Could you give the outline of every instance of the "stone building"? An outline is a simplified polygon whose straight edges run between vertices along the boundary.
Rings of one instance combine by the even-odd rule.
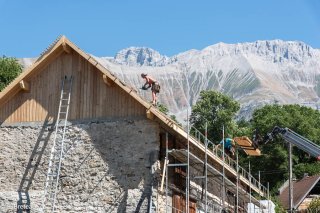
[[[220,150],[212,151],[201,143],[203,136],[199,133],[195,136],[191,136],[172,120],[138,95],[136,91],[71,42],[63,35],[45,50],[33,65],[25,71],[5,89],[0,94],[0,212],[22,212],[27,211],[40,212],[43,202],[46,207],[48,201],[44,201],[44,190],[46,181],[51,148],[55,139],[55,127],[59,106],[61,83],[64,78],[73,78],[68,121],[66,128],[64,151],[56,196],[55,208],[57,212],[166,212],[165,207],[174,212],[186,212],[186,204],[190,204],[188,212],[219,212],[221,208],[232,209],[237,205],[240,212],[245,211],[245,207],[249,201],[258,205],[258,200],[248,193],[251,191],[266,197],[266,189],[241,167],[238,174],[235,161],[227,157],[223,162]],[[165,158],[169,159],[169,164],[165,164]]]

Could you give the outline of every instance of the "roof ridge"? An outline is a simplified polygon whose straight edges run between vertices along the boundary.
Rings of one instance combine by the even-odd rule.
[[[62,37],[63,37],[65,36],[61,34],[61,35],[58,36],[46,49],[42,51],[37,59],[34,63],[35,63],[41,60],[41,58],[49,52],[50,52],[50,51],[59,41]]]
[[[320,175],[319,175],[315,174],[317,175],[306,176],[302,178],[299,180],[296,181],[298,182],[303,181],[307,179],[314,178],[320,178]]]

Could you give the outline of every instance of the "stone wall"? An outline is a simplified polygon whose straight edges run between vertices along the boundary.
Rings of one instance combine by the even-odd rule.
[[[145,119],[139,120],[108,121],[75,123],[68,126],[67,131],[68,141],[66,145],[66,153],[62,164],[56,205],[58,212],[147,212],[152,186],[154,186],[152,195],[154,200],[156,199],[156,183],[160,181],[157,178],[160,170],[158,161],[159,145],[159,128],[156,123]],[[54,130],[51,125],[41,124],[24,124],[26,125],[0,127],[0,206],[1,212],[16,212],[17,206],[24,197],[28,195],[30,202],[22,207],[31,207],[31,212],[38,212],[41,205],[48,164],[48,159],[54,135]]]

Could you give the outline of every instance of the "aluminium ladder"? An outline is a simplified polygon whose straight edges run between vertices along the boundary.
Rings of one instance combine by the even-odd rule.
[[[61,163],[64,156],[64,146],[66,130],[67,121],[69,109],[71,93],[72,89],[72,82],[73,80],[72,75],[69,79],[66,75],[62,81],[61,88],[61,92],[59,106],[55,128],[55,133],[49,161],[48,169],[45,186],[44,195],[42,206],[42,211],[45,212],[50,209],[50,212],[55,212],[55,208],[56,196],[58,187],[58,183],[60,174]]]

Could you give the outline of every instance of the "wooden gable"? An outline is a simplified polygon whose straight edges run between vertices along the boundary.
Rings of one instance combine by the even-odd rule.
[[[45,64],[40,63],[29,71],[29,75],[23,74],[24,78],[19,80],[15,85],[11,85],[10,96],[0,95],[4,100],[2,103],[0,98],[0,123],[33,122],[37,121],[52,120],[56,117],[58,110],[61,87],[61,83],[64,76],[73,77],[73,83],[70,107],[69,116],[69,120],[109,118],[123,117],[146,116],[146,107],[136,100],[126,91],[117,84],[110,80],[110,74],[108,76],[77,51],[69,47],[66,51],[61,51]]]

